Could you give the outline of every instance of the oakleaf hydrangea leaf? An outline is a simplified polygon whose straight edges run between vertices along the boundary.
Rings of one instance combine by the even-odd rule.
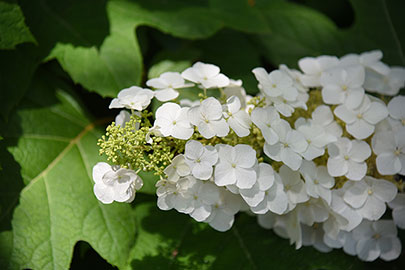
[[[35,82],[31,87],[31,93],[22,103],[17,112],[10,120],[14,122],[4,134],[6,140],[14,136],[18,138],[15,145],[7,147],[21,167],[21,171],[26,185],[21,192],[19,204],[15,209],[12,221],[13,245],[9,268],[14,269],[30,268],[35,269],[68,269],[70,263],[75,243],[80,240],[86,241],[104,258],[113,265],[120,266],[124,265],[135,236],[135,226],[130,206],[126,204],[118,204],[104,205],[97,200],[93,193],[93,183],[91,175],[92,165],[101,160],[98,154],[97,140],[101,135],[98,125],[107,121],[90,121],[76,100],[64,89],[68,88],[62,84],[55,84],[51,78],[40,72]]]
[[[24,21],[24,16],[20,8],[17,4],[0,1],[0,49],[13,49],[16,45],[27,42],[31,42],[36,43],[35,39],[26,25]]]

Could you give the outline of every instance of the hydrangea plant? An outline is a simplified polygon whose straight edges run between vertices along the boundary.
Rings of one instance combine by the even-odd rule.
[[[94,194],[102,203],[121,202],[132,202],[143,183],[139,171],[150,171],[161,178],[156,183],[157,206],[162,210],[174,209],[199,222],[207,223],[215,230],[223,232],[232,229],[237,212],[247,212],[257,217],[259,225],[290,241],[298,249],[304,246],[313,246],[321,252],[328,252],[335,248],[343,248],[344,252],[372,262],[378,258],[388,261],[398,258],[401,252],[401,243],[397,235],[397,226],[403,228],[405,221],[403,207],[404,184],[395,175],[405,175],[405,123],[404,96],[397,95],[405,83],[405,67],[388,67],[382,60],[382,52],[377,50],[358,54],[349,54],[340,58],[333,56],[306,57],[298,60],[299,72],[282,65],[269,73],[262,66],[252,69],[260,92],[255,96],[247,95],[242,83],[228,78],[216,65],[198,62],[181,72],[167,72],[145,82],[150,89],[133,86],[123,90],[111,101],[110,108],[124,108],[99,141],[100,153],[106,155],[111,164],[100,162],[93,166]],[[184,89],[199,93],[195,101],[181,99]],[[388,205],[393,209],[393,220],[383,217]],[[154,103],[154,112],[148,108]]]

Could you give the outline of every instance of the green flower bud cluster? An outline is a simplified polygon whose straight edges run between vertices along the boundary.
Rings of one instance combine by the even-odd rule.
[[[125,127],[117,126],[114,122],[109,125],[106,130],[106,134],[102,136],[98,143],[100,147],[100,154],[105,154],[108,160],[125,168],[130,168],[135,170],[152,171],[157,175],[162,175],[164,170],[170,163],[173,157],[179,153],[184,152],[184,148],[186,141],[181,140],[170,137],[159,137],[154,135],[150,130],[151,124],[148,118],[153,114],[145,111],[139,116],[132,114],[130,121],[125,124]],[[151,144],[147,143],[147,136],[152,139]],[[138,124],[140,129],[135,129]]]

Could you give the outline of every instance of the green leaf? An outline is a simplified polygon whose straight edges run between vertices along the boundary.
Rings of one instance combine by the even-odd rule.
[[[21,171],[26,185],[20,195],[20,201],[14,212],[12,221],[13,247],[9,268],[14,269],[30,268],[35,269],[68,269],[75,243],[80,240],[86,241],[104,258],[111,264],[119,266],[124,265],[134,240],[135,226],[130,205],[114,203],[110,205],[104,205],[97,200],[93,193],[93,184],[91,175],[92,165],[101,160],[98,151],[97,140],[102,133],[97,126],[107,121],[91,122],[83,111],[78,102],[66,90],[68,86],[49,77],[40,70],[30,88],[30,93],[23,101],[9,122],[13,122],[3,134],[6,142],[14,137],[18,138],[14,146],[9,146],[8,149],[21,166]]]
[[[110,19],[110,34],[104,41],[99,50],[94,47],[89,48],[77,47],[67,44],[58,44],[52,52],[50,57],[56,57],[63,67],[70,75],[74,81],[81,84],[86,88],[103,96],[115,96],[121,89],[133,85],[140,84],[143,70],[142,57],[135,33],[136,28],[141,25],[148,25],[177,36],[191,38],[199,38],[208,36],[214,33],[221,27],[221,23],[211,16],[206,8],[188,4],[181,1],[141,1],[135,2],[118,0],[109,2],[107,6],[107,12]]]
[[[131,254],[128,269],[282,269],[303,269],[307,270],[314,269],[363,269],[363,265],[354,257],[348,256],[337,250],[327,254],[320,253],[309,247],[305,247],[298,250],[289,245],[288,241],[277,236],[270,231],[260,228],[257,224],[255,218],[244,215],[238,216],[232,229],[227,232],[217,232],[206,224],[194,222],[189,216],[173,211],[165,212],[157,209],[155,203],[146,203],[135,207],[136,222],[139,230],[137,239]]]
[[[22,12],[20,8],[17,4],[0,1],[0,49],[14,49],[16,45],[27,42],[36,43],[35,39],[26,25],[24,21],[24,17]]]
[[[7,269],[12,250],[13,244],[13,235],[11,231],[4,231],[0,233],[0,268],[3,269]]]
[[[261,10],[266,16],[268,23],[272,28],[272,32],[257,36],[264,48],[264,52],[270,62],[276,65],[283,63],[295,67],[298,59],[307,56],[316,56],[324,54],[338,55],[339,56],[350,53],[359,53],[370,50],[381,49],[384,53],[384,60],[392,65],[398,64],[405,65],[404,53],[405,49],[405,32],[402,26],[405,22],[402,15],[399,11],[405,9],[405,2],[400,0],[387,1],[383,0],[377,0],[372,2],[364,0],[351,1],[355,14],[355,23],[350,29],[340,29],[326,16],[310,8],[297,4],[281,1],[272,1]]]

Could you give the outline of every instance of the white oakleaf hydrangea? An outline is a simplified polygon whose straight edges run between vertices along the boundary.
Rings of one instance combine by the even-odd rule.
[[[322,127],[322,126],[312,123],[308,124],[301,125],[296,129],[302,134],[303,134],[308,144],[307,148],[301,155],[307,160],[312,160],[323,155],[325,151],[325,147],[330,143],[335,142],[337,138],[326,133]]]
[[[382,131],[374,135],[372,141],[373,152],[377,155],[376,162],[378,172],[383,175],[393,175],[398,173],[405,176],[405,129],[401,129],[396,132],[392,131]]]
[[[357,140],[350,140],[342,136],[338,141],[334,143],[329,145],[328,150],[330,156],[327,162],[327,168],[330,175],[334,177],[342,176],[346,176],[350,180],[358,181],[362,179],[365,175],[367,171],[367,165],[365,161],[371,155],[371,151],[370,147],[366,142]]]
[[[309,196],[307,195],[305,182],[303,181],[299,172],[291,170],[288,166],[283,165],[280,167],[279,174],[284,186],[284,190],[287,195],[289,203],[288,207],[288,211],[294,209],[297,204],[305,202],[309,200]]]
[[[197,62],[191,67],[185,70],[180,75],[185,79],[195,83],[201,84],[203,88],[209,89],[210,88],[220,88],[228,86],[230,82],[229,78],[224,75],[225,74],[220,73],[220,68],[214,65],[210,64],[206,64],[201,62]]]
[[[228,99],[226,105],[224,106],[226,109],[223,114],[227,122],[232,130],[240,137],[244,137],[250,135],[250,130],[251,120],[247,112],[242,109],[240,100],[237,96],[233,96]]]
[[[301,81],[304,86],[311,87],[316,87],[320,86],[320,79],[322,74],[326,71],[337,66],[339,62],[338,58],[334,56],[320,56],[315,58],[311,57],[305,57],[299,60],[298,64],[300,68],[304,73],[301,77]]]
[[[279,138],[278,142],[272,145],[266,143],[264,146],[264,151],[267,156],[277,161],[281,161],[288,166],[293,170],[298,170],[302,162],[302,158],[301,154],[308,148],[308,144],[303,135],[297,131],[292,129],[288,123],[282,120],[278,125],[274,127],[277,134]]]
[[[300,170],[302,175],[305,179],[306,189],[308,195],[314,198],[320,198],[324,199],[327,204],[330,205],[332,198],[332,193],[331,188],[335,185],[334,177],[330,176],[325,166],[317,166],[312,162],[304,161]]]
[[[285,120],[281,119],[279,114],[276,109],[272,105],[267,107],[263,108],[258,107],[253,110],[251,114],[251,118],[253,123],[260,129],[265,140],[268,144],[273,145],[279,141],[279,137],[274,127],[278,125],[281,121],[285,122]]]
[[[193,125],[197,126],[198,130],[203,137],[209,139],[215,136],[224,137],[229,133],[229,126],[223,116],[222,106],[218,100],[212,97],[210,97],[202,101],[200,105],[190,108],[188,114],[190,121]]]
[[[356,109],[351,109],[344,105],[339,105],[334,111],[335,115],[346,123],[346,128],[347,132],[357,139],[364,139],[368,137],[373,133],[375,129],[375,125],[384,119],[388,116],[388,111],[386,107],[383,103],[375,101],[376,102],[371,101],[368,95],[364,96],[362,104]]]
[[[345,183],[343,188],[345,189],[343,200],[347,203],[352,207],[364,218],[371,220],[378,220],[383,215],[386,210],[386,203],[392,201],[395,197],[397,193],[397,189],[395,185],[388,181],[383,179],[376,179],[367,175],[365,178],[360,181],[355,182],[349,181]]]
[[[344,56],[340,58],[340,61],[339,66],[344,67],[352,66],[356,66],[360,65],[366,68],[366,72],[369,69],[382,74],[388,74],[390,70],[390,68],[385,64],[381,61],[381,60],[383,56],[382,52],[378,50],[373,50],[375,51],[365,52],[359,55],[355,54],[349,54]]]
[[[259,163],[260,168],[257,183],[252,189],[254,188],[258,189],[257,193],[246,190],[240,189],[240,194],[251,207],[250,208],[253,213],[259,214],[263,214],[269,211],[280,215],[284,213],[287,209],[288,205],[288,199],[286,194],[284,191],[284,186],[280,176],[272,171],[272,167],[264,163]],[[274,181],[270,181],[271,178]],[[253,192],[253,196],[251,195]],[[260,197],[257,199],[255,198]]]
[[[166,72],[161,74],[158,78],[154,78],[147,81],[146,85],[155,89],[154,94],[156,98],[160,101],[164,102],[175,99],[179,96],[179,92],[175,89],[187,88],[192,86],[194,84],[186,83],[180,73],[176,72]]]
[[[332,112],[329,106],[323,105],[319,105],[313,112],[311,116],[312,116],[312,123],[319,125],[323,127],[326,134],[330,135],[336,138],[336,139],[342,136],[342,129],[340,125],[335,121],[334,122],[334,117]]]
[[[197,178],[203,180],[208,180],[212,176],[213,170],[213,166],[217,163],[218,159],[218,153],[216,149],[210,145],[204,146],[199,142],[194,140],[191,140],[186,143],[185,150],[185,160],[188,165],[191,169],[192,175]]]
[[[250,188],[254,185],[257,179],[257,175],[254,167],[257,162],[256,156],[256,152],[251,146],[242,144],[237,145],[234,147],[228,145],[221,144],[217,146],[219,157],[219,161],[215,168],[215,177],[214,182],[219,186],[223,186],[235,184],[239,188],[245,189]]]
[[[405,105],[404,107],[405,101],[405,96],[395,96],[397,97],[392,98],[388,104],[388,109],[390,118],[389,119],[390,122],[395,132],[396,131],[401,129],[405,129]]]
[[[95,183],[93,190],[98,200],[105,204],[109,204],[114,201],[121,202],[125,202],[129,203],[133,201],[135,197],[136,190],[139,190],[143,185],[143,181],[133,170],[111,166],[107,163],[103,162],[98,162],[93,168],[93,179]]]
[[[322,87],[322,95],[323,101],[327,104],[344,104],[350,108],[357,108],[361,103],[363,99],[364,95],[364,90],[362,86],[364,82],[365,76],[364,68],[360,66],[354,66],[356,67],[340,68],[336,68],[322,74],[320,81]]]
[[[302,235],[302,245],[305,246],[312,246],[319,251],[324,253],[329,252],[333,249],[332,248],[326,245],[324,241],[324,232],[322,226],[319,226],[321,225],[317,223],[311,226],[308,226],[304,224],[301,225]]]
[[[176,182],[181,177],[187,176],[191,173],[191,169],[190,168],[187,164],[184,155],[179,154],[181,155],[178,155],[174,158],[173,159],[170,165],[165,168],[164,172],[167,176],[169,181]]]
[[[380,220],[375,222],[363,221],[353,232],[353,238],[357,241],[356,248],[356,253],[361,260],[368,261],[373,261],[379,257],[387,262],[398,258],[401,252],[401,243],[397,235],[397,230],[392,220]]]
[[[390,201],[388,204],[391,209],[393,209],[392,211],[392,215],[394,222],[399,228],[404,229],[405,229],[405,193],[398,193],[394,200]]]
[[[156,114],[155,113],[156,119],[154,125],[158,127],[159,131],[164,137],[171,136],[175,138],[185,140],[190,138],[194,132],[194,129],[189,120],[188,115],[189,108],[181,108],[178,104],[172,103],[165,103],[157,109]]]
[[[124,89],[119,92],[118,97],[113,99],[109,106],[110,109],[115,108],[125,108],[140,111],[144,110],[150,103],[154,95],[153,91],[135,86]]]
[[[364,88],[368,91],[390,96],[398,95],[399,90],[405,86],[405,68],[401,67],[390,67],[388,74],[383,74],[374,70],[367,69],[366,74],[366,79],[364,83]]]

